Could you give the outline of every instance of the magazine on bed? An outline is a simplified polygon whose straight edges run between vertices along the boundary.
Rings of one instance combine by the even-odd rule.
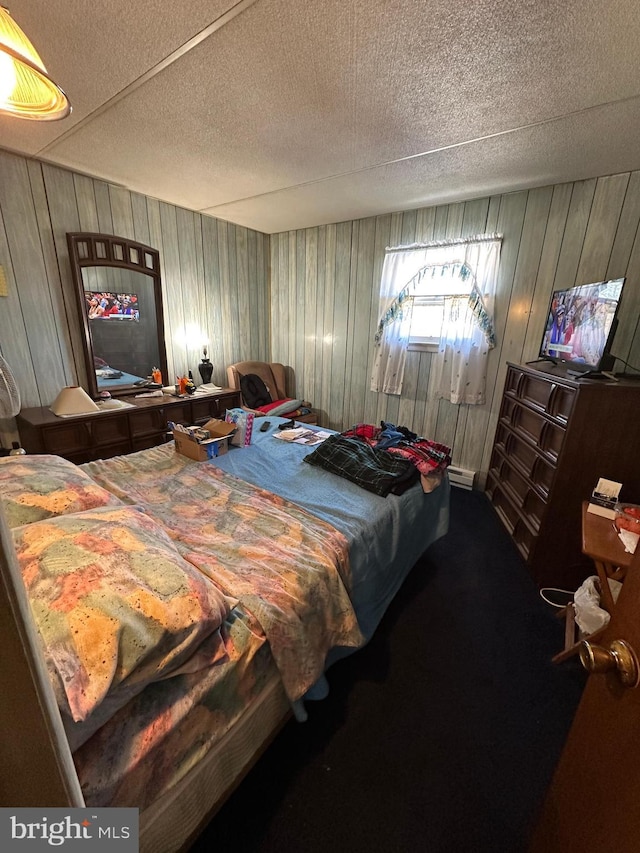
[[[330,432],[319,430],[312,430],[302,427],[297,428],[282,430],[274,433],[274,437],[278,438],[285,441],[307,445],[314,445],[322,442],[332,434]]]

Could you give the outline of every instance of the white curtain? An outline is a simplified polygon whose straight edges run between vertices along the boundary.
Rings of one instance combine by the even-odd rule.
[[[406,354],[410,333],[413,296],[424,290],[424,284],[437,268],[457,267],[461,280],[473,283],[471,294],[463,297],[448,297],[445,301],[445,323],[442,333],[440,350],[434,359],[437,395],[458,402],[484,402],[484,378],[486,374],[486,353],[494,343],[492,317],[496,274],[502,238],[494,236],[392,249],[388,249],[384,262],[380,289],[381,311],[375,346],[371,390],[396,395],[401,394]],[[438,292],[434,282],[432,292]],[[484,373],[481,367],[484,359]]]
[[[371,380],[371,390],[394,394],[401,394],[406,354],[410,331],[413,299],[408,295],[406,299],[398,298],[402,290],[425,263],[425,251],[416,252],[387,252],[383,266],[380,293],[381,315],[379,330],[377,334],[373,372]]]
[[[432,363],[436,396],[458,403],[482,405],[485,401],[487,367],[489,350],[495,346],[495,337],[493,322],[495,291],[501,244],[500,238],[488,242],[470,243],[465,246],[465,263],[474,274],[473,288],[469,297],[445,297],[444,320],[439,349]]]

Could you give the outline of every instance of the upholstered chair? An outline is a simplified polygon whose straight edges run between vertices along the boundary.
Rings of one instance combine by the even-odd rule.
[[[275,409],[268,405],[252,408],[243,397],[242,402],[243,407],[253,412],[258,416],[263,416],[271,413],[289,417],[295,417],[295,420],[313,424],[317,423],[317,414],[311,409],[311,404],[300,399],[294,401],[287,392],[286,369],[281,363],[269,363],[257,361],[245,361],[236,363],[227,367],[227,379],[229,387],[242,392],[241,381],[242,377],[257,376],[263,381],[271,397],[272,404],[283,403]],[[287,400],[292,400],[293,408],[290,413],[284,404]]]

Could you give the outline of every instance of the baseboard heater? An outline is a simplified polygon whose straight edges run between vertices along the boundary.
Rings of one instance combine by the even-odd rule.
[[[471,470],[452,465],[450,465],[447,469],[451,485],[469,490],[473,488],[475,472]]]

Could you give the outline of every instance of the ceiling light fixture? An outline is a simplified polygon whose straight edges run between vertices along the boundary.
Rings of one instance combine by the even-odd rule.
[[[65,118],[72,110],[65,93],[50,78],[43,63],[34,47],[5,7],[0,6],[0,112],[22,118],[37,120],[53,120]]]

